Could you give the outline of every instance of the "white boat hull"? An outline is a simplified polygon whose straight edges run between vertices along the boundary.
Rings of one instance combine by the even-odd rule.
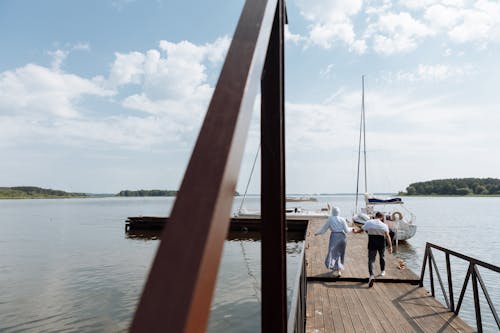
[[[414,224],[409,223],[405,221],[396,221],[393,228],[394,234],[394,240],[403,241],[411,238],[415,235],[417,228],[418,227]]]
[[[316,211],[302,210],[297,212],[290,212],[286,213],[286,219],[295,220],[309,219],[318,218],[327,218],[331,215],[329,211]],[[234,214],[234,217],[243,218],[251,218],[260,219],[261,215],[260,211],[250,211],[242,210]]]
[[[401,220],[394,221],[387,221],[390,228],[394,233],[394,240],[403,241],[407,240],[411,238],[416,234],[417,226],[413,221]],[[364,213],[360,213],[353,216],[352,221],[359,226],[362,226],[370,217]]]

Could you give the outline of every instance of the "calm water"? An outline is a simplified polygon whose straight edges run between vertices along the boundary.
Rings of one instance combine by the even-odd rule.
[[[0,332],[123,332],[128,327],[158,243],[154,240],[128,238],[124,231],[124,221],[127,216],[148,215],[168,215],[173,202],[170,198],[108,198],[102,199],[28,200],[0,200]],[[406,198],[407,205],[417,216],[418,230],[416,236],[400,248],[399,255],[413,271],[420,272],[426,240],[499,266],[500,212],[500,198]],[[250,239],[233,239],[226,242],[209,324],[209,332],[257,332],[260,320],[260,241]],[[346,216],[351,214],[354,197],[346,196],[321,197],[320,202],[300,204],[314,208],[328,202],[338,205]],[[289,285],[295,276],[295,268],[303,243],[291,241],[287,245]],[[496,308],[500,308],[499,275],[481,271]],[[458,295],[463,280],[464,264],[457,261],[453,272],[456,277],[455,288]],[[475,327],[474,310],[468,299],[460,315]],[[488,322],[485,331],[497,332],[486,304],[482,305],[484,320]],[[246,208],[258,208],[258,198],[247,199]],[[237,198],[235,207],[240,206]]]

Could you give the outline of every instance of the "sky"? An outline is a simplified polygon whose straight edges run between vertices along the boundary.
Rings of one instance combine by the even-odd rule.
[[[29,185],[75,192],[112,193],[127,189],[178,189],[244,3],[240,0],[182,1],[158,0],[124,0],[48,1],[0,0],[0,187]],[[398,192],[414,182],[445,178],[488,177],[500,178],[500,129],[499,58],[500,50],[500,3],[496,1],[433,0],[372,1],[352,0],[287,0],[288,23],[286,30],[285,71],[286,129],[286,193],[350,193],[355,192],[361,103],[361,76],[365,74],[365,94],[368,192]],[[260,193],[260,166],[249,176],[259,143],[259,106],[256,102],[237,188],[242,193],[250,178],[249,193]]]

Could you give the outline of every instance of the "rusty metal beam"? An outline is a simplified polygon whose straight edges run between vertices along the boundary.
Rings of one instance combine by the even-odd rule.
[[[261,84],[261,143],[262,155],[261,162],[262,166],[261,177],[261,211],[263,223],[262,228],[261,252],[262,272],[262,333],[287,332],[286,250],[285,189],[285,146],[284,111],[284,3],[280,0],[276,11]]]
[[[160,243],[131,327],[131,332],[205,332],[224,241],[227,233],[234,193],[251,117],[253,105],[261,75],[275,11],[277,0],[251,0],[246,2],[213,95],[170,217],[170,222],[163,230]]]

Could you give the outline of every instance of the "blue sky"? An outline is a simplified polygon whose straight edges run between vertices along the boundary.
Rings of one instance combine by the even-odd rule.
[[[0,2],[0,146],[2,153],[0,168],[0,186],[32,185],[73,191],[114,193],[124,189],[178,188],[244,1],[136,1],[132,0],[86,1],[4,1]],[[354,191],[361,96],[361,75],[366,75],[366,97],[369,192],[401,191],[411,182],[450,177],[500,177],[500,157],[497,153],[500,98],[498,93],[500,25],[500,4],[495,1],[428,0],[378,1],[344,0],[289,0],[287,4],[289,20],[286,37],[286,97],[287,191],[291,193],[334,193]],[[259,141],[259,117],[256,105],[237,190],[244,190]],[[250,193],[259,193],[259,171],[251,180]]]

